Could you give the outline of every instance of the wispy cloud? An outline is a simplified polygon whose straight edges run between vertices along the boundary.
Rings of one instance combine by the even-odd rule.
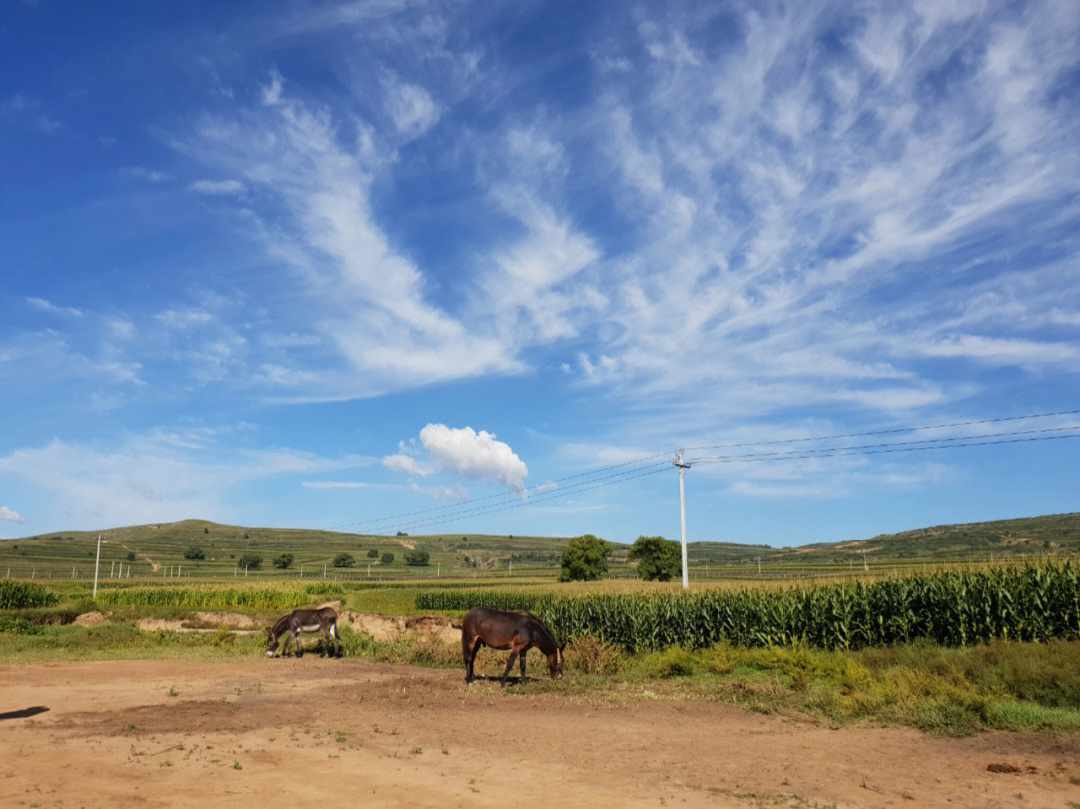
[[[23,524],[27,523],[25,519],[20,514],[6,506],[0,506],[0,520]]]
[[[201,194],[221,196],[229,196],[239,194],[244,191],[244,184],[237,180],[200,180],[192,182],[189,186],[190,190]]]
[[[61,315],[76,317],[81,317],[83,313],[80,309],[72,307],[61,307],[53,304],[47,300],[36,297],[28,297],[27,302],[34,308],[40,311]]]
[[[11,476],[52,494],[68,519],[83,523],[114,525],[184,519],[195,516],[225,520],[239,518],[245,510],[232,504],[229,496],[239,488],[254,481],[367,467],[371,459],[354,455],[334,459],[287,449],[238,449],[221,444],[218,431],[202,430],[183,432],[157,430],[134,436],[107,447],[56,440],[42,446],[18,449],[0,457],[0,476]]]

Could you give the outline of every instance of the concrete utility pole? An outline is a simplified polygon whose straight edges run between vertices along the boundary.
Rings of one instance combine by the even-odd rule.
[[[690,464],[683,461],[683,452],[679,450],[672,464],[679,468],[680,503],[681,527],[682,583],[684,590],[688,590],[688,560],[686,534],[685,497],[684,474],[685,470],[690,468]]]
[[[98,571],[100,560],[101,545],[103,540],[100,533],[97,538],[97,552],[94,573],[94,580],[92,598],[96,599],[96,595],[98,586]]]

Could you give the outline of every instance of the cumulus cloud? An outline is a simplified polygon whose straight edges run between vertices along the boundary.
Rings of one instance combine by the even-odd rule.
[[[483,480],[501,484],[515,491],[524,492],[528,468],[508,444],[497,440],[495,435],[483,430],[477,432],[471,427],[451,428],[443,424],[428,423],[419,434],[420,444],[426,452],[426,460],[420,460],[403,452],[383,458],[382,464],[392,470],[425,477],[438,470],[470,480]],[[446,495],[458,499],[456,492]]]
[[[8,521],[22,524],[27,522],[20,514],[6,506],[0,506],[0,520]]]
[[[429,424],[420,431],[420,443],[428,450],[432,462],[445,471],[473,480],[485,480],[500,483],[516,491],[522,491],[529,470],[508,444],[496,440],[496,436],[483,430],[477,432],[470,427],[450,428],[443,424]]]

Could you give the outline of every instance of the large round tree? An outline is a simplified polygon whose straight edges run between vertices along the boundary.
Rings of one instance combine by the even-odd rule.
[[[587,534],[572,539],[563,554],[559,581],[590,580],[598,580],[607,573],[607,565],[608,543],[592,535]]]
[[[634,543],[628,555],[629,562],[637,561],[639,575],[646,580],[668,581],[681,574],[681,549],[678,542],[657,536],[653,537],[640,536]]]

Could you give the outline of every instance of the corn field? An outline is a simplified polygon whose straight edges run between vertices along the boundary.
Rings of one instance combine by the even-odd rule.
[[[563,642],[587,635],[634,650],[675,647],[704,648],[721,641],[747,646],[804,644],[827,649],[851,649],[898,644],[924,639],[952,647],[997,639],[1037,640],[1080,638],[1080,568],[1070,562],[971,572],[946,572],[866,583],[858,582],[776,590],[715,590],[686,594],[564,596],[508,590],[428,591],[416,595],[416,607],[428,610],[465,610],[478,605],[507,610],[529,610],[543,619]]]
[[[161,586],[110,588],[100,590],[97,599],[100,604],[118,606],[169,606],[210,609],[232,607],[273,608],[292,608],[310,604],[316,596],[340,594],[345,592],[340,585],[320,583],[315,585],[271,586],[240,586],[234,587],[208,586],[168,587]]]
[[[17,609],[49,606],[57,601],[58,597],[41,586],[32,583],[10,580],[0,581],[0,609]]]

